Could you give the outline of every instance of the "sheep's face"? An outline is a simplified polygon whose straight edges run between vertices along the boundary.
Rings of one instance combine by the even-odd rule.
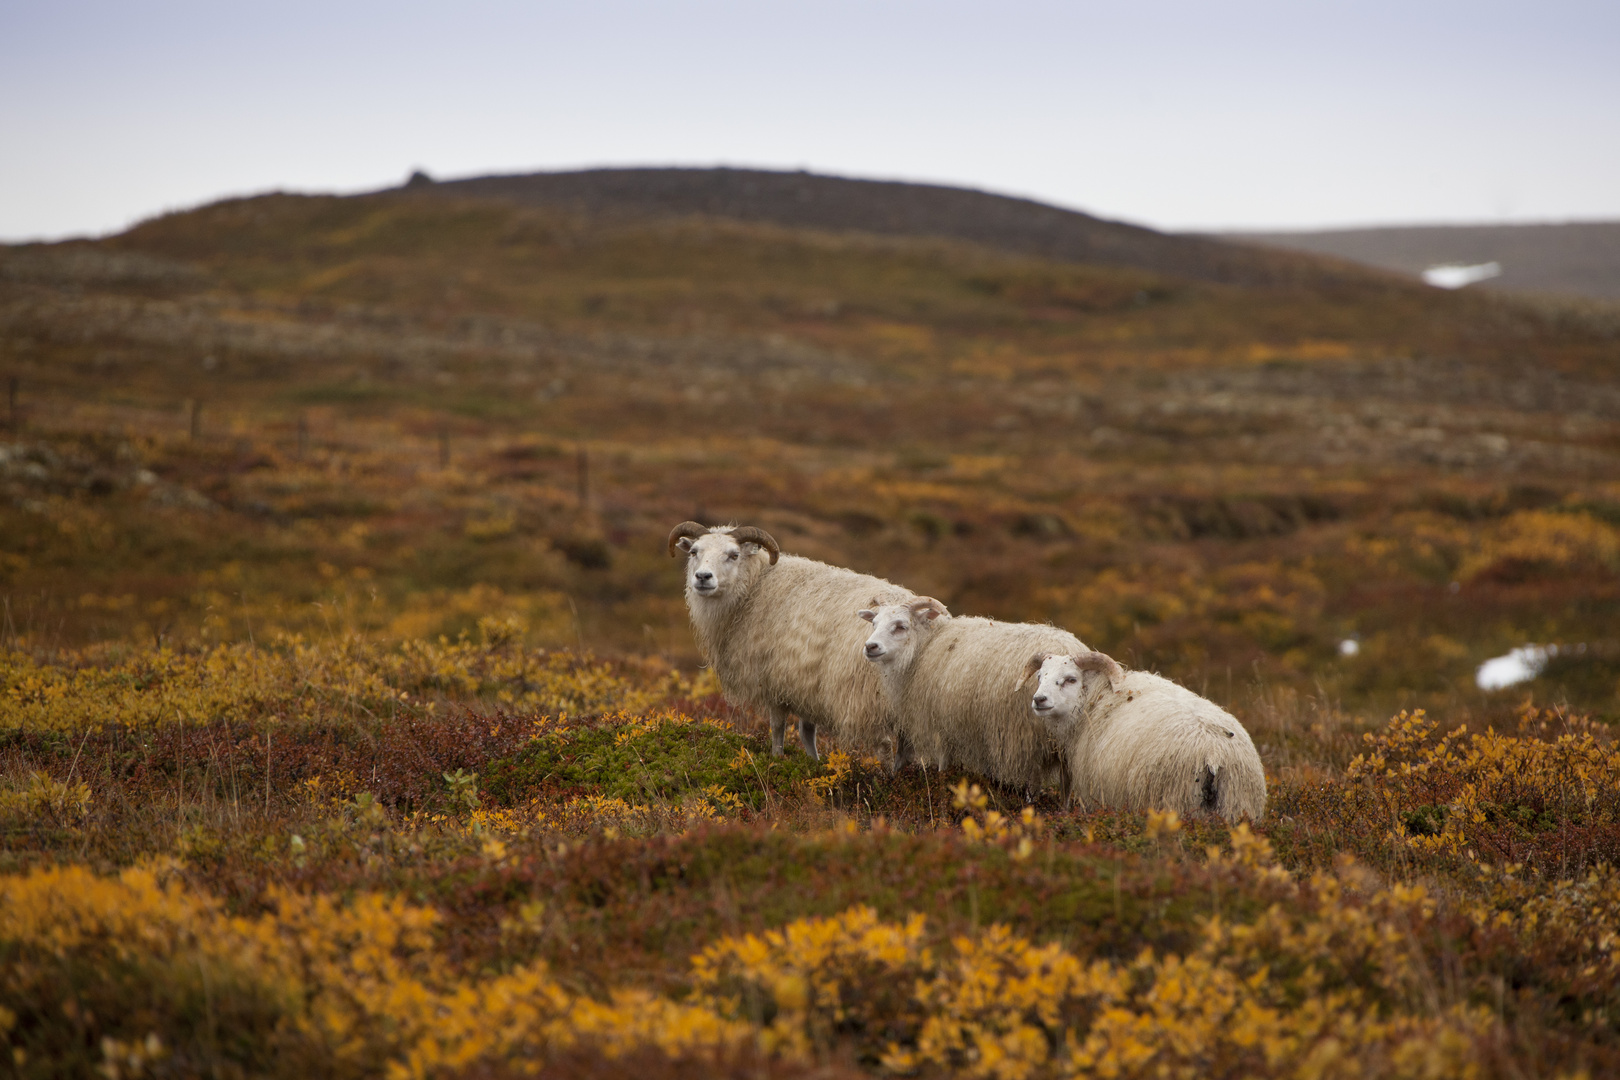
[[[740,543],[727,533],[712,532],[697,538],[683,537],[675,545],[687,553],[686,576],[687,591],[691,595],[707,599],[722,598],[741,581],[752,559],[761,549],[754,543]]]
[[[949,614],[944,605],[931,598],[923,597],[900,604],[891,604],[857,612],[858,616],[872,624],[872,630],[863,647],[863,655],[873,663],[908,665],[914,656],[922,635],[931,628],[936,620]]]
[[[1044,659],[1039,668],[1035,691],[1031,701],[1032,709],[1038,717],[1048,720],[1066,720],[1079,715],[1082,710],[1082,700],[1085,689],[1081,670],[1073,657],[1054,653]]]

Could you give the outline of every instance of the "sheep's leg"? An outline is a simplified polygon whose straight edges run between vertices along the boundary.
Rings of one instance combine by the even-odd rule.
[[[785,752],[784,744],[787,716],[781,708],[772,706],[767,709],[771,739],[772,755],[777,756],[783,756]]]
[[[888,766],[888,772],[891,776],[895,775],[907,764],[914,759],[914,752],[904,732],[899,732],[890,739],[892,752],[889,757]]]
[[[1217,810],[1220,794],[1218,780],[1218,767],[1212,766],[1206,763],[1199,783],[1201,808],[1206,813],[1213,813]]]
[[[800,718],[798,726],[798,732],[801,743],[808,754],[815,760],[819,760],[819,755],[817,751],[816,732],[816,726],[813,722]]]
[[[1043,783],[1033,794],[1037,794],[1056,779],[1062,803],[1066,808],[1070,803],[1072,788],[1072,778],[1068,763],[1060,753],[1050,761],[1043,777]]]

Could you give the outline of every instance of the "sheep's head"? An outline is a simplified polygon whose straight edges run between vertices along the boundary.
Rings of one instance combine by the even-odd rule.
[[[941,618],[949,618],[949,612],[941,602],[930,597],[918,597],[906,601],[858,611],[858,616],[872,624],[872,632],[862,647],[864,656],[873,662],[907,664],[911,661],[921,638]]]
[[[747,573],[751,573],[759,555],[765,553],[773,566],[780,555],[780,546],[766,531],[752,526],[707,528],[695,522],[687,521],[672,530],[668,542],[669,554],[673,557],[683,551],[687,556],[686,578],[688,594],[704,598],[720,598]]]
[[[1117,691],[1123,683],[1124,673],[1114,659],[1095,651],[1073,655],[1059,654],[1038,654],[1030,660],[1025,670],[1024,680],[1033,674],[1038,675],[1035,692],[1031,700],[1031,707],[1037,716],[1045,720],[1066,721],[1078,719],[1083,711],[1085,692],[1083,674],[1088,671],[1106,674],[1112,690]]]

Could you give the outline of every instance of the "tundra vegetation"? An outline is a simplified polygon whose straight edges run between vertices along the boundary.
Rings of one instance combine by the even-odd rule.
[[[266,196],[164,217],[103,241],[0,250],[0,385],[8,390],[0,481],[0,1059],[19,1076],[790,1076],[1602,1076],[1620,1071],[1620,642],[1620,398],[1614,316],[1345,273],[1328,285],[1227,286],[1014,257],[945,241],[836,235],[700,220],[609,219],[404,193],[351,199]],[[1073,807],[956,770],[898,770],[836,742],[774,756],[765,719],[730,707],[697,657],[667,530],[685,519],[757,524],[793,553],[902,583],[962,614],[1061,625],[1093,648],[1191,687],[1241,720],[1268,771],[1264,821]],[[1527,642],[1562,646],[1537,679],[1491,694],[1473,685],[1478,663]]]

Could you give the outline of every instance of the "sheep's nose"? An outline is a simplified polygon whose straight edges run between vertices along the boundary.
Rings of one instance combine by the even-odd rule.
[[[709,571],[699,571],[694,574],[694,579],[699,582],[708,582],[712,580],[714,576],[713,572]]]
[[[1050,699],[1044,694],[1039,694],[1034,697],[1033,702],[1034,707],[1039,708],[1045,708]]]
[[[865,646],[865,654],[869,657],[877,657],[881,652],[881,646],[875,642],[868,642]]]

